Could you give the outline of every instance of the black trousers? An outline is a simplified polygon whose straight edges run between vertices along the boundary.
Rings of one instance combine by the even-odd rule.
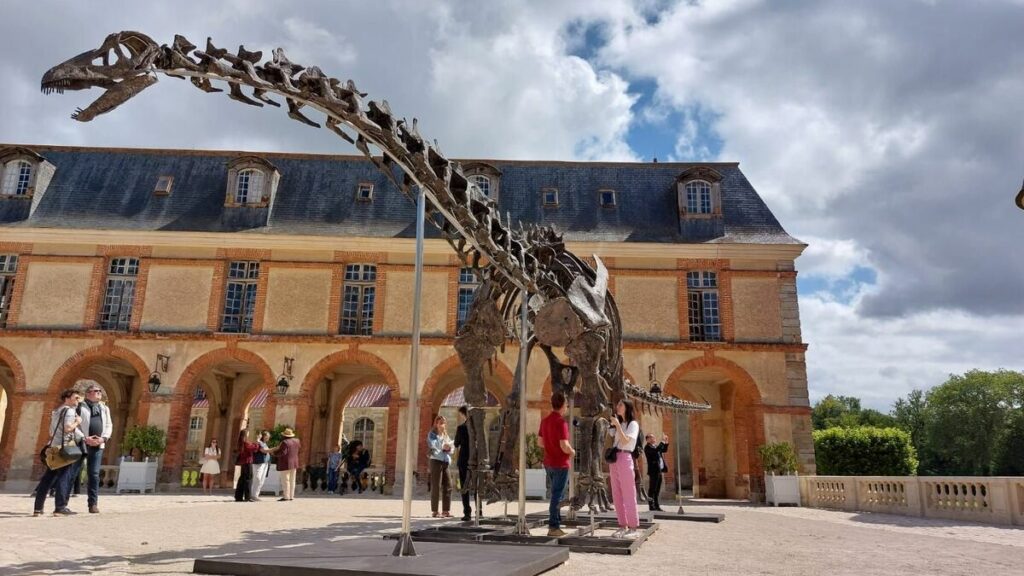
[[[649,476],[649,486],[648,493],[650,510],[656,510],[660,509],[660,503],[659,498],[662,486],[662,475],[660,472],[656,474]]]
[[[235,501],[247,501],[251,500],[251,483],[253,471],[253,467],[251,463],[240,465],[240,476],[237,483],[234,495]]]
[[[461,496],[463,507],[463,517],[468,518],[472,516],[471,499],[471,493],[467,490],[461,491]],[[460,488],[465,486],[468,478],[469,468],[460,466],[458,469],[459,476]]]

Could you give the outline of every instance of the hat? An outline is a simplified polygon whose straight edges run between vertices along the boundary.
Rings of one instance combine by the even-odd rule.
[[[283,432],[282,431],[282,436],[285,438],[291,438],[295,437],[295,435],[294,431],[290,428],[285,428]]]

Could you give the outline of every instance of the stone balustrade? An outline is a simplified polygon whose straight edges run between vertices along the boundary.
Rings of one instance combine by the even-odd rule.
[[[993,524],[1024,526],[1024,477],[975,477],[861,476],[804,476],[800,478],[801,502],[803,506],[851,511],[867,511],[919,517],[974,521]]]

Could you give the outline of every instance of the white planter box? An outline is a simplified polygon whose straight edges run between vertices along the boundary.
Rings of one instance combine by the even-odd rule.
[[[127,490],[137,490],[141,493],[148,491],[155,492],[158,464],[157,460],[146,462],[121,462],[119,466],[118,476],[116,490],[117,494]]]
[[[800,505],[800,496],[799,477],[794,475],[780,476],[768,475],[765,477],[766,483],[766,502],[777,506],[781,504],[787,504]]]
[[[546,478],[546,471],[543,469],[527,469],[525,472],[525,496],[528,498],[535,498],[544,499],[547,497]]]

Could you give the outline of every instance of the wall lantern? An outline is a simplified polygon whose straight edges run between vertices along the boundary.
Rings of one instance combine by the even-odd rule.
[[[292,366],[295,358],[290,357],[284,357],[283,371],[278,380],[276,386],[276,391],[279,396],[285,396],[287,393],[290,386],[290,381],[292,377]]]
[[[662,389],[660,384],[657,378],[657,374],[656,363],[652,363],[648,369],[649,373],[650,393],[656,395],[662,395]]]
[[[155,363],[154,370],[151,374],[148,380],[148,383],[151,393],[157,393],[162,383],[160,376],[160,372],[167,373],[170,356],[162,354],[157,354],[157,358]]]

